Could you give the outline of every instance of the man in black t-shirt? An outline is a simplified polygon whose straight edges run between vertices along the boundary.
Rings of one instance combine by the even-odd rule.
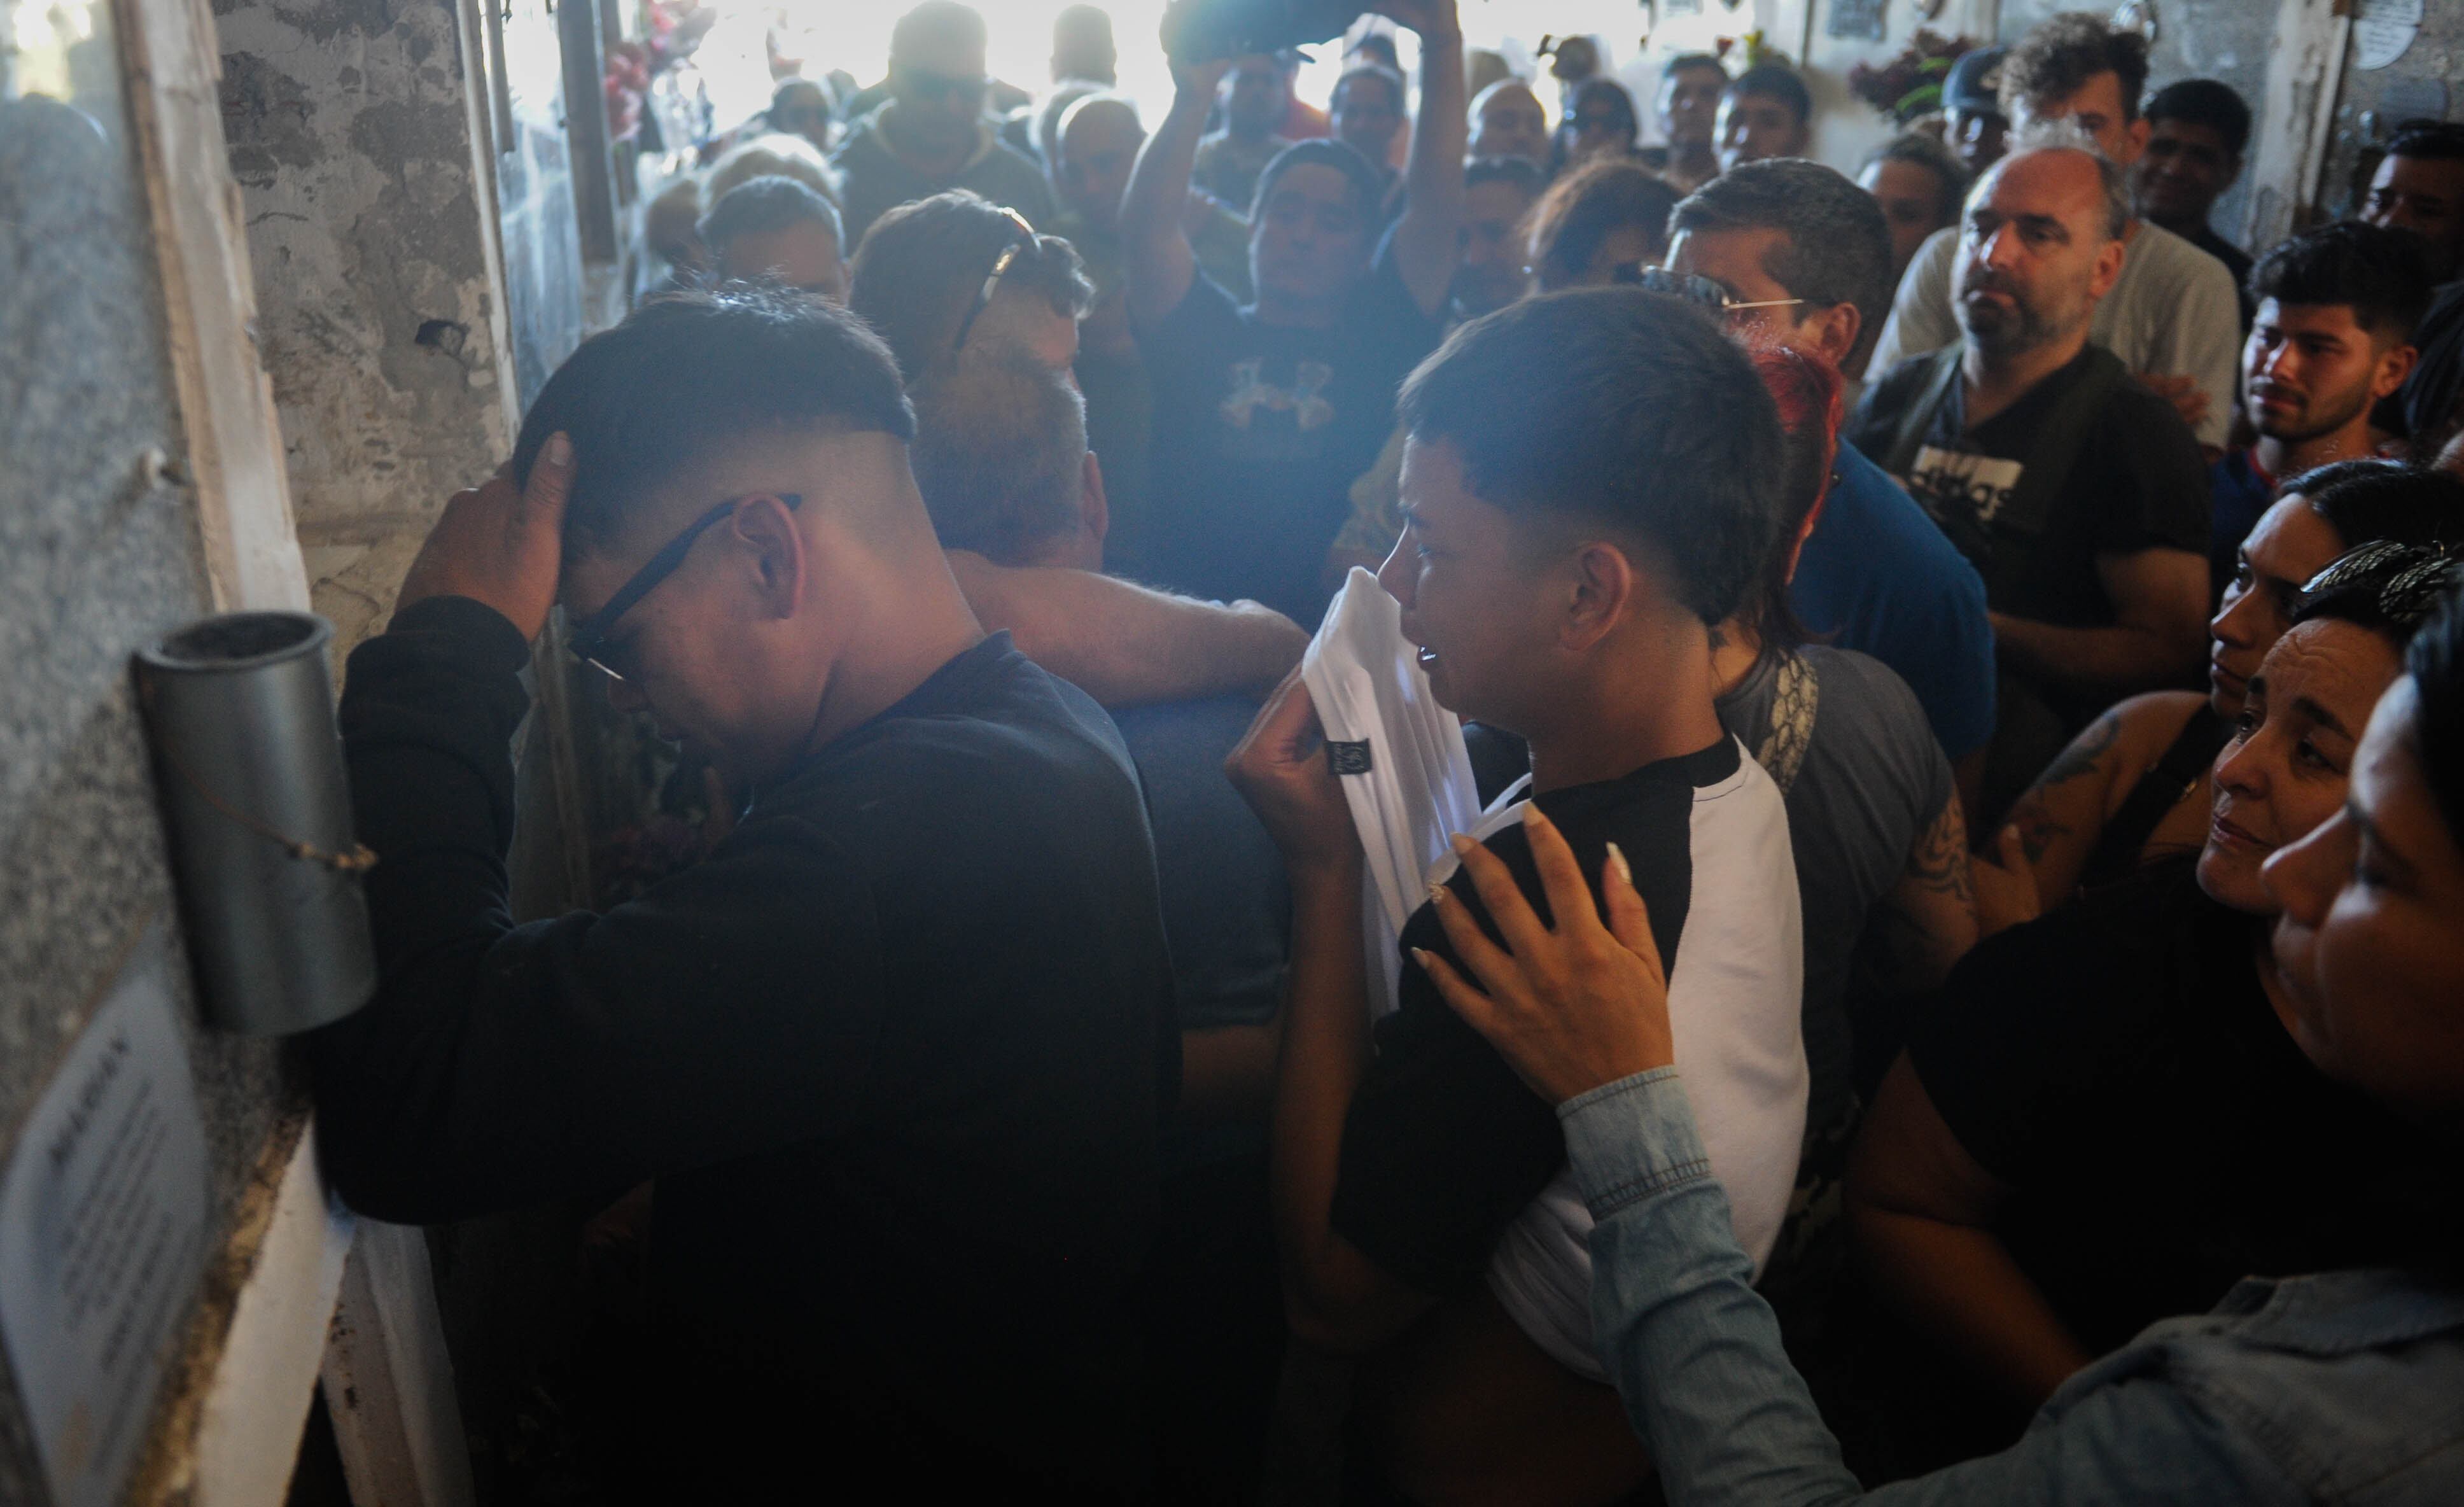
[[[2026,146],[1998,163],[1970,197],[1954,274],[1962,342],[1901,365],[1870,388],[1846,436],[1865,454],[1898,476],[1984,576],[2005,680],[1984,794],[1990,820],[2095,712],[2118,698],[2183,680],[2199,660],[2207,604],[2208,482],[2198,443],[2167,401],[2131,380],[2117,359],[2086,339],[2094,306],[2120,275],[2128,212],[2119,170],[2080,145]]]
[[[1455,0],[1413,0],[1425,62],[1405,178],[1408,207],[1379,247],[1381,169],[1338,142],[1303,142],[1279,154],[1263,172],[1251,216],[1250,255],[1258,301],[1243,309],[1199,270],[1183,228],[1191,170],[1206,110],[1228,61],[1177,67],[1175,105],[1140,154],[1120,211],[1130,313],[1154,390],[1149,566],[1165,586],[1215,598],[1252,597],[1309,625],[1317,622],[1329,594],[1320,568],[1349,509],[1348,485],[1374,463],[1392,427],[1400,380],[1434,347],[1458,255],[1466,124]]]
[[[2233,277],[2244,332],[2251,327],[2256,303],[2248,284],[2254,257],[2214,232],[2210,219],[2215,202],[2240,175],[2251,124],[2250,108],[2229,85],[2215,79],[2186,79],[2156,92],[2143,112],[2151,128],[2146,148],[2134,169],[2135,209],[2141,218],[2183,237],[2225,265]]]
[[[341,713],[359,833],[381,859],[366,880],[380,986],[365,1008],[310,1038],[323,1165],[353,1208],[424,1224],[657,1185],[648,1266],[660,1340],[642,1378],[668,1470],[658,1500],[808,1500],[815,1460],[851,1479],[900,1478],[918,1498],[1103,1500],[1136,1495],[1144,1468],[1133,1305],[1155,1219],[1159,1128],[1177,1079],[1178,1044],[1154,854],[1134,772],[1119,735],[1094,702],[982,630],[955,585],[906,460],[913,418],[888,348],[850,313],[807,298],[737,293],[662,299],[583,344],[541,389],[506,474],[450,503],[405,582],[390,629],[355,652]],[[712,854],[627,905],[512,925],[503,866],[514,809],[510,742],[530,702],[517,675],[560,599],[575,653],[606,674],[609,698],[694,745],[756,802]]]

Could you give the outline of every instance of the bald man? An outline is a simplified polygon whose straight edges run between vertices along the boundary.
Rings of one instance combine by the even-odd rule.
[[[1546,111],[1538,96],[1522,79],[1507,78],[1489,85],[1475,99],[1471,112],[1471,135],[1467,150],[1470,158],[1511,157],[1529,160],[1547,172],[1551,155]]]
[[[2169,403],[2132,380],[2117,357],[2087,339],[2096,307],[2122,273],[2129,211],[2123,172],[2084,144],[2031,144],[1991,168],[1969,196],[1954,274],[1961,340],[1934,354],[1901,363],[1869,388],[1846,437],[1903,481],[1984,576],[2004,679],[1998,724],[1985,781],[1990,820],[2088,719],[2116,698],[2181,681],[2199,661],[2207,602],[2208,492],[2198,442]]]

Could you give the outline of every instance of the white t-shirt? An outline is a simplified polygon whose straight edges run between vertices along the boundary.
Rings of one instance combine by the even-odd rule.
[[[2139,221],[2115,285],[2093,311],[2089,338],[2117,356],[2135,373],[2192,376],[2209,400],[2207,413],[2194,430],[2201,444],[2222,448],[2230,432],[2241,338],[2238,302],[2232,274],[2223,263],[2187,239],[2149,222]],[[1866,371],[1876,380],[1903,362],[1949,345],[1963,337],[1952,302],[1952,283],[1960,229],[1954,226],[1936,233],[1925,242],[1904,274]]]
[[[1748,755],[1728,777],[1695,789],[1690,818],[1691,891],[1668,997],[1675,1055],[1713,1172],[1727,1193],[1736,1238],[1759,1268],[1776,1241],[1796,1176],[1810,1085],[1801,1033],[1803,959],[1795,872],[1783,797],[1768,774]],[[1570,1169],[1563,1169],[1499,1239],[1485,1274],[1489,1288],[1520,1328],[1553,1360],[1590,1380],[1609,1381],[1596,1356],[1591,1322],[1591,1219]],[[1476,836],[1519,820],[1526,786],[1518,784],[1493,803]],[[1441,881],[1454,872],[1451,860],[1431,877]]]

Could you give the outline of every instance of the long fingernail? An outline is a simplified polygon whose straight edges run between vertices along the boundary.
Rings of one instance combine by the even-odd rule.
[[[1425,949],[1415,947],[1410,950],[1415,963],[1424,971],[1431,971],[1431,956]]]
[[[1472,839],[1461,832],[1450,835],[1448,841],[1458,855],[1468,854],[1476,845]]]
[[[544,457],[548,464],[561,468],[569,463],[572,454],[572,443],[565,433],[560,432],[551,435],[544,448]]]
[[[1534,802],[1527,801],[1521,810],[1521,819],[1527,827],[1538,827],[1546,824],[1546,817]]]
[[[1616,842],[1611,841],[1606,844],[1606,851],[1622,882],[1630,888],[1633,886],[1633,876],[1629,862]]]
[[[1428,888],[1428,898],[1433,905],[1441,905],[1448,898],[1448,891],[1442,883],[1432,883]]]

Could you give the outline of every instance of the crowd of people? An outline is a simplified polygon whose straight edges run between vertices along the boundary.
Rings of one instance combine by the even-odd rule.
[[[807,1500],[843,1476],[917,1496],[992,1489],[1091,1500],[1244,1503],[1296,1470],[1353,1502],[2448,1500],[2464,1496],[2464,126],[2408,124],[2377,162],[2356,216],[2246,254],[2208,224],[2250,141],[2251,111],[2212,79],[2149,90],[2142,37],[2073,12],[1952,68],[1940,130],[1894,139],[1849,175],[1811,160],[1812,96],[1784,63],[1668,58],[1644,147],[1636,96],[1595,70],[1528,81],[1465,52],[1454,0],[1382,0],[1419,45],[1409,78],[1384,28],[1356,29],[1327,111],[1298,100],[1292,54],[1176,61],[1168,109],[1124,98],[1104,12],[1064,11],[1043,95],[990,79],[981,13],[928,0],[898,20],[883,81],[786,79],[765,122],[649,217],[671,277],[547,381],[503,475],[450,502],[382,633],[353,654],[341,712],[382,967],[378,1000],[311,1043],[326,1165],[353,1208],[407,1222],[649,1191],[647,1407],[616,1495],[660,1500]],[[553,631],[612,698],[711,764],[731,831],[626,905],[516,926],[505,896],[522,670]],[[1394,601],[1430,696],[1460,721],[1485,812],[1429,874],[1381,1013],[1355,818],[1299,662],[1332,595],[1365,569]]]

